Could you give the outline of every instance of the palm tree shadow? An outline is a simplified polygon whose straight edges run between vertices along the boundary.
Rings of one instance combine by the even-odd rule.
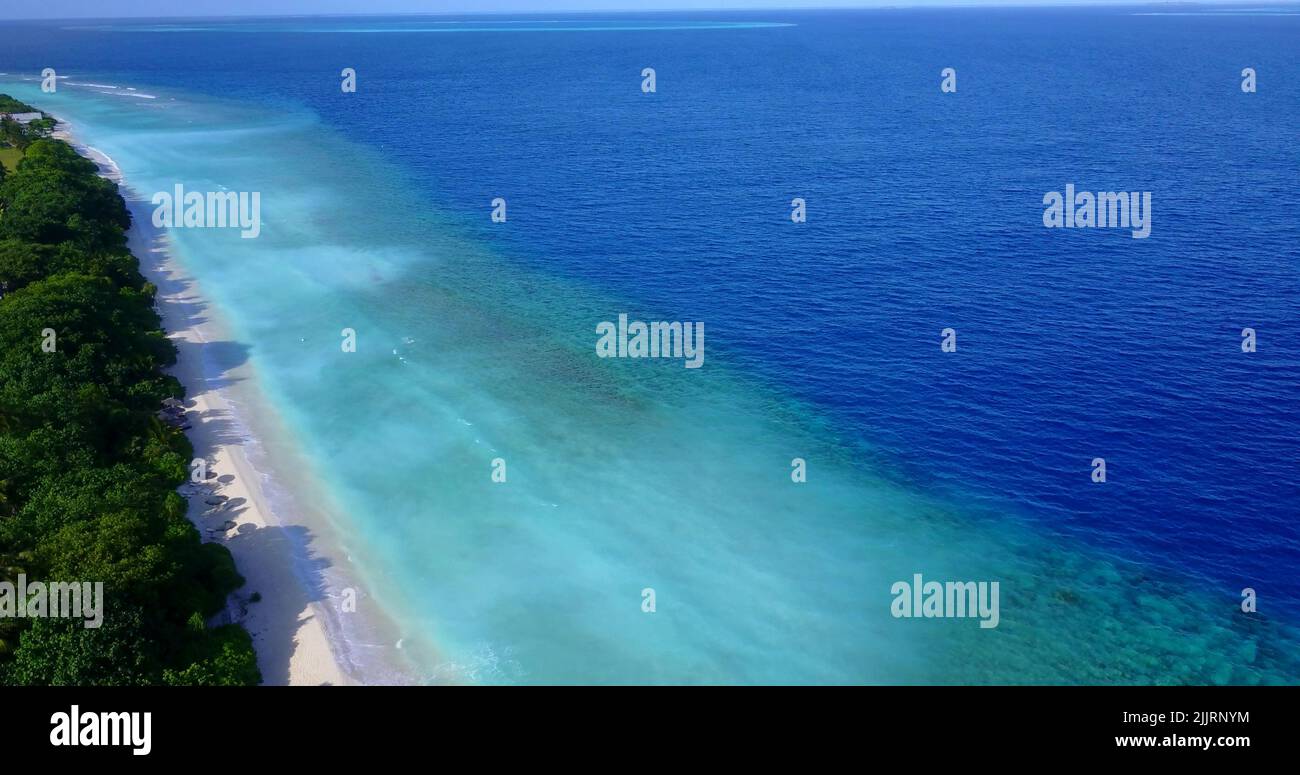
[[[122,192],[137,226],[132,235],[131,247],[139,262],[141,272],[157,289],[155,308],[163,318],[163,326],[171,333],[179,363],[198,363],[204,376],[204,385],[188,387],[193,398],[207,390],[218,390],[239,381],[232,373],[248,361],[251,346],[245,343],[230,341],[205,341],[201,339],[200,327],[211,320],[208,311],[209,303],[199,293],[195,284],[170,257],[172,247],[165,232],[141,226],[149,220],[149,204],[128,189]],[[177,332],[188,332],[185,338],[176,336]]]
[[[314,551],[312,531],[302,526],[260,526],[238,520],[251,506],[242,497],[209,504],[218,486],[232,480],[209,473],[208,486],[188,486],[181,489],[191,499],[193,520],[205,541],[220,541],[230,549],[246,584],[232,595],[232,603],[219,619],[243,624],[252,636],[264,684],[280,685],[289,684],[291,660],[298,647],[301,625],[316,614],[312,604],[328,605],[324,572],[331,564]],[[124,187],[121,191],[134,220],[131,247],[139,262],[142,274],[157,287],[155,307],[176,348],[178,365],[199,367],[188,370],[197,377],[186,386],[185,423],[202,424],[204,433],[190,433],[195,457],[211,461],[218,446],[245,444],[248,436],[227,409],[199,408],[198,398],[238,383],[237,370],[248,362],[252,346],[233,340],[204,341],[201,327],[210,320],[209,304],[199,293],[195,283],[169,258],[172,248],[165,232],[149,228],[151,205],[136,192]],[[259,602],[251,602],[254,592],[261,596]]]
[[[290,680],[290,663],[299,645],[298,630],[316,614],[311,604],[329,605],[324,571],[332,564],[312,550],[313,534],[303,526],[275,526],[259,527],[246,522],[228,533],[227,545],[236,557],[252,558],[257,567],[239,568],[248,580],[244,588],[237,593],[238,601],[232,613],[248,628],[253,638],[264,685],[287,685]],[[261,594],[261,602],[250,602],[253,593]]]

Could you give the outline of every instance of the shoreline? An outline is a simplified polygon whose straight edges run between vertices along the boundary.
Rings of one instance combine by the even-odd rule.
[[[922,519],[926,523],[936,523],[937,526],[933,533],[938,534],[941,528],[946,529],[949,523],[954,523],[958,521],[956,515],[950,516],[945,513],[934,519]],[[135,214],[136,223],[134,224],[133,231],[138,228],[145,227],[148,222],[147,217],[147,206],[142,209],[136,207],[132,207]],[[168,235],[168,242],[174,241],[178,242],[180,247],[189,248],[191,244],[185,241],[190,238],[187,232],[175,232]],[[268,425],[258,422],[256,415],[247,417],[252,421],[252,427],[263,428],[261,429],[274,428],[274,424]],[[277,499],[274,491],[275,485],[272,481],[267,489],[265,494],[270,496],[270,500],[274,503]],[[151,165],[146,165],[142,163],[145,158],[137,148],[135,157],[141,161],[141,169],[149,169]],[[238,309],[239,296],[233,296],[228,299],[231,302],[230,309]],[[259,590],[251,584],[242,590],[241,595]],[[147,257],[150,263],[156,259],[151,256],[145,256],[144,253],[136,252],[137,257],[143,261]],[[317,477],[328,481],[335,481],[334,477],[329,475],[332,473],[327,469],[324,471],[325,477]],[[166,184],[155,174],[155,179],[161,190],[165,190]],[[261,644],[260,639],[257,641],[259,649],[259,664],[263,663],[263,655],[261,649]],[[189,256],[194,255],[188,250],[176,251],[178,255]],[[285,403],[284,409],[292,410],[296,406],[292,403]],[[276,509],[281,517],[293,512]],[[387,570],[387,567],[382,565],[373,566],[367,565],[378,570]],[[305,495],[309,495],[314,491],[310,489],[304,489],[299,491]],[[251,450],[254,464],[258,457],[256,450]],[[354,540],[359,543],[361,542],[356,536],[352,536],[348,539],[351,544]],[[219,342],[221,337],[212,337],[211,342]],[[291,473],[301,471],[301,469],[288,468]],[[128,150],[132,150],[132,146],[123,144],[123,147]],[[385,584],[374,585],[381,589],[385,589]],[[123,162],[126,165],[128,156],[122,156]],[[218,469],[219,474],[225,474],[226,471]],[[249,447],[243,447],[243,451],[250,451]],[[168,323],[168,329],[172,330],[172,325]],[[1075,592],[1071,590],[1070,594],[1075,596]],[[123,194],[130,196],[124,189]],[[158,301],[162,302],[162,293]],[[176,169],[183,168],[177,164]],[[910,501],[903,505],[911,505]],[[893,544],[886,544],[892,548]],[[262,604],[256,604],[252,607],[255,607]],[[256,404],[254,401],[254,409],[256,409]],[[152,265],[147,268],[152,270]],[[142,266],[142,272],[146,270]],[[270,409],[276,409],[273,405]],[[341,553],[334,556],[342,556]],[[127,165],[134,167],[134,164]],[[163,286],[160,283],[160,290]],[[283,480],[289,482],[293,480]],[[1139,636],[1134,635],[1135,639]],[[263,470],[272,470],[268,468]],[[918,668],[918,674],[921,669]],[[936,539],[936,543],[940,542]],[[922,661],[918,658],[918,662]],[[165,247],[160,249],[165,250]],[[922,527],[926,526],[923,523]],[[905,578],[908,576],[901,576]],[[317,620],[319,623],[319,616]]]
[[[278,519],[264,487],[263,476],[251,461],[247,446],[256,442],[241,424],[229,386],[241,378],[233,374],[241,365],[220,351],[227,340],[191,276],[179,266],[171,239],[152,223],[150,204],[131,190],[111,157],[84,143],[61,121],[52,136],[67,142],[98,166],[101,175],[116,182],[132,218],[127,244],[145,278],[157,287],[155,306],[167,337],[178,349],[177,363],[168,370],[185,386],[184,419],[196,459],[204,459],[208,473],[206,483],[187,482],[178,489],[188,502],[187,515],[205,542],[220,542],[228,548],[245,583],[229,599],[221,621],[242,624],[251,635],[264,685],[355,685],[361,683],[339,657],[325,622],[330,613],[295,571],[301,559],[290,528]]]

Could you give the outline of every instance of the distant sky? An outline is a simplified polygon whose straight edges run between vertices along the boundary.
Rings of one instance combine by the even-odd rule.
[[[281,15],[342,14],[548,12],[565,11],[611,11],[749,9],[931,5],[1041,5],[1084,4],[1139,5],[1143,0],[4,0],[0,19],[33,19]],[[1269,0],[1239,0],[1265,5]]]

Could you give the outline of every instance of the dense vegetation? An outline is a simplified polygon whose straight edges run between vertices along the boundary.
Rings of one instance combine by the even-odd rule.
[[[37,112],[35,108],[20,101],[7,94],[0,94],[0,113],[26,113]]]
[[[157,419],[161,400],[182,394],[182,385],[162,371],[176,359],[153,308],[154,289],[140,274],[123,235],[131,220],[115,184],[98,176],[94,165],[61,141],[42,137],[40,127],[29,128],[18,169],[0,177],[0,580],[104,582],[103,626],[87,629],[80,618],[0,618],[0,685],[61,684],[257,684],[260,680],[249,634],[237,624],[208,628],[204,622],[222,609],[228,594],[243,582],[224,546],[202,542],[176,489],[185,479],[192,449],[182,432]],[[48,329],[54,331],[55,350],[47,353]]]
[[[37,138],[48,133],[54,126],[56,120],[42,113],[42,117],[31,122],[26,126],[10,119],[0,120],[0,147],[6,146],[22,150]],[[36,109],[5,94],[0,94],[0,114],[21,113],[34,113]],[[4,170],[0,169],[0,177]]]

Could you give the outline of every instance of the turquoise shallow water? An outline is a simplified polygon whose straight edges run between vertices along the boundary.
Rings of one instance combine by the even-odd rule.
[[[595,323],[626,311],[648,320],[657,312],[597,285],[514,259],[423,198],[409,174],[379,152],[340,135],[303,106],[278,109],[134,83],[136,96],[70,85],[51,96],[0,75],[0,89],[72,121],[79,139],[108,153],[138,192],[221,189],[262,192],[263,235],[254,241],[216,230],[173,230],[180,260],[220,310],[313,470],[331,521],[368,603],[379,603],[403,636],[437,652],[414,665],[412,680],[499,683],[782,682],[1297,682],[1297,631],[1280,617],[1241,615],[1235,590],[1187,580],[1042,530],[1029,516],[1001,502],[918,489],[872,465],[882,454],[825,412],[751,369],[728,336],[708,340],[706,368],[688,372],[679,362],[611,361],[594,358]],[[916,573],[929,579],[999,581],[1000,625],[982,630],[974,620],[895,619],[889,586]],[[795,485],[788,476],[792,457],[809,460],[808,482]],[[357,330],[357,353],[339,350],[343,327]],[[493,484],[491,460],[506,460],[508,482]],[[657,612],[643,613],[641,590],[656,590]]]

